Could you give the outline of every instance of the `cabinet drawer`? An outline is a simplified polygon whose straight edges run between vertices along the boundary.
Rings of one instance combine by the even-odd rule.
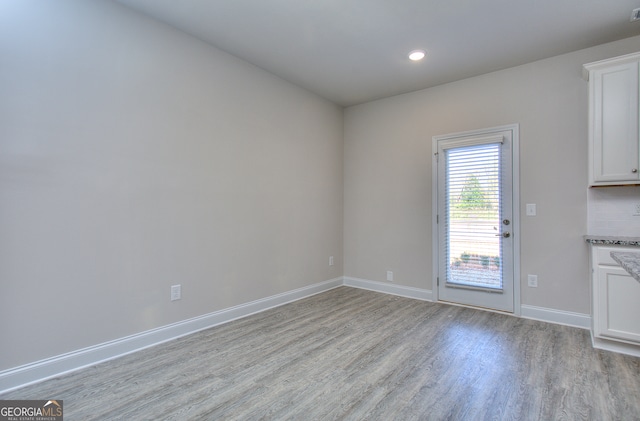
[[[613,251],[620,252],[640,252],[640,247],[614,247],[598,246],[594,247],[595,255],[595,265],[621,266],[611,257],[610,253]]]

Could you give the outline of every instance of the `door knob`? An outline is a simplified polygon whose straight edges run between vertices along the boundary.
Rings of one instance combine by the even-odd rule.
[[[495,236],[500,236],[505,238],[509,238],[511,236],[510,232],[506,232],[499,234],[495,234]]]

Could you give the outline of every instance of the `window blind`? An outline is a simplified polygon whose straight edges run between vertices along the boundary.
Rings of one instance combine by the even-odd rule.
[[[500,142],[470,146],[465,146],[445,150],[445,228],[446,232],[445,251],[447,266],[446,286],[501,291],[503,287],[502,276],[501,218],[500,211],[501,207],[500,178],[501,173]]]

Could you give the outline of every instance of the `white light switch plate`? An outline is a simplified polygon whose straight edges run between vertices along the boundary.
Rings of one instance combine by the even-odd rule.
[[[537,212],[537,209],[536,204],[526,204],[526,215],[529,216],[536,216]]]

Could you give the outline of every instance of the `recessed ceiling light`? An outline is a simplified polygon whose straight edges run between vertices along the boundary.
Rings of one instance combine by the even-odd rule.
[[[425,53],[426,54],[424,50],[418,49],[419,50],[414,50],[409,53],[409,59],[413,61],[417,61],[421,60],[425,57]]]

